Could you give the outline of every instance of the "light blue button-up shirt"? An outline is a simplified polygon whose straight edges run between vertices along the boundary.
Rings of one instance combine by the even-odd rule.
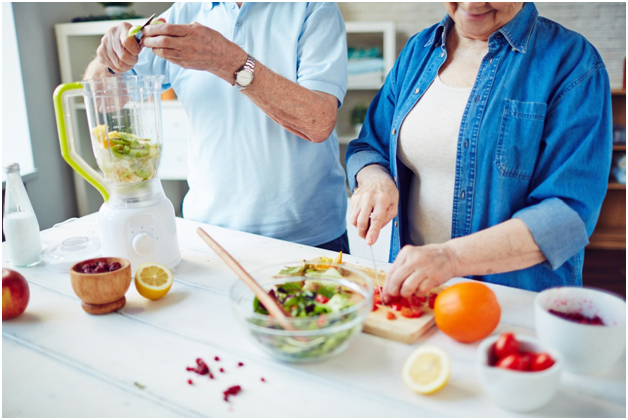
[[[184,218],[309,245],[318,245],[334,240],[345,232],[346,196],[345,175],[339,160],[338,142],[335,130],[324,143],[314,144],[292,134],[275,122],[236,88],[208,72],[184,69],[155,56],[150,49],[144,49],[134,70],[138,74],[165,74],[164,89],[173,87],[191,121],[191,135],[188,146],[189,178],[190,191],[184,199],[183,212]],[[176,3],[162,15],[170,23],[200,23],[217,31],[276,73],[306,88],[336,96],[340,107],[347,89],[347,69],[346,34],[343,20],[336,3],[246,3],[240,8],[234,3]]]
[[[558,285],[581,285],[584,248],[595,226],[606,191],[612,150],[611,101],[608,76],[600,55],[584,37],[538,15],[533,3],[525,3],[523,9],[509,22],[489,37],[488,52],[483,59],[461,122],[458,141],[451,238],[465,236],[517,217],[527,225],[547,261],[529,268],[508,273],[473,277],[480,280],[536,291]],[[390,261],[394,260],[403,245],[409,244],[407,201],[412,173],[397,157],[399,130],[406,116],[430,85],[447,57],[445,39],[454,22],[446,16],[440,23],[419,33],[410,39],[370,107],[359,138],[350,143],[347,154],[347,170],[352,190],[356,187],[355,175],[366,165],[379,164],[390,170],[400,192],[398,215],[393,222]]]

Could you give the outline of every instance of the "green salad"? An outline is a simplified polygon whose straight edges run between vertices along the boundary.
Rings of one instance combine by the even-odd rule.
[[[274,286],[268,292],[296,320],[291,321],[298,331],[309,331],[305,336],[297,334],[293,336],[272,332],[283,328],[271,319],[267,321],[253,318],[249,321],[259,326],[268,328],[267,333],[256,329],[252,331],[257,340],[280,358],[291,361],[302,361],[318,359],[330,355],[344,345],[353,334],[361,330],[362,322],[356,318],[363,316],[357,311],[342,311],[363,300],[364,296],[359,292],[330,279],[343,279],[342,275],[333,265],[316,262],[304,262],[301,266],[287,267],[274,277],[286,278],[297,277],[299,281],[288,281]],[[256,297],[253,302],[253,309],[256,314],[269,315],[266,309]],[[321,334],[310,334],[309,332],[324,329]]]

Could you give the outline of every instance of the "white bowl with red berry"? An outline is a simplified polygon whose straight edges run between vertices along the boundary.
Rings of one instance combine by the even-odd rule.
[[[535,327],[539,340],[557,349],[564,358],[565,370],[580,374],[597,373],[607,369],[616,363],[625,352],[626,342],[626,304],[625,300],[613,294],[593,289],[574,287],[558,287],[543,291],[536,296],[534,304],[535,308]]]
[[[562,368],[562,358],[556,350],[543,344],[538,340],[529,336],[515,335],[511,333],[505,333],[499,336],[492,336],[484,340],[478,348],[476,363],[482,385],[495,404],[507,410],[519,412],[527,412],[536,410],[544,406],[552,400],[558,390],[560,375]]]

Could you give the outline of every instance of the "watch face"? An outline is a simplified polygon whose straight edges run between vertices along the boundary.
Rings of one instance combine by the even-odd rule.
[[[252,81],[253,80],[253,76],[250,72],[243,70],[238,73],[237,78],[237,83],[241,86],[248,86]]]

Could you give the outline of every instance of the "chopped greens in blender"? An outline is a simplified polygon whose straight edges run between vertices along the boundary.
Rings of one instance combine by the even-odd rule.
[[[133,134],[115,131],[107,132],[105,125],[100,125],[92,130],[93,146],[98,164],[107,180],[114,183],[135,183],[151,179],[155,177],[160,154],[160,145],[152,143],[150,139],[141,138]]]

